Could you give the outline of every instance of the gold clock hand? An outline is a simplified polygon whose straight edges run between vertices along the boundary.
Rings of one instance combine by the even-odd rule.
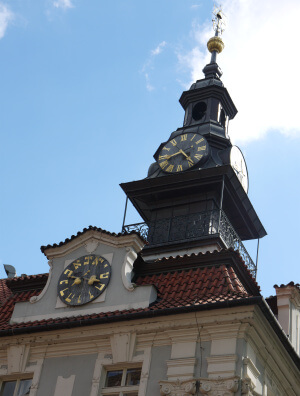
[[[160,159],[164,159],[168,160],[170,158],[179,154],[180,154],[180,151],[177,152],[171,155],[166,155],[160,156]]]
[[[178,151],[184,155],[184,156],[188,158],[188,155],[181,149]]]
[[[71,286],[80,284],[81,283],[81,279],[77,277],[77,279],[76,277],[72,285]]]
[[[180,148],[180,152],[187,158],[188,162],[192,164],[193,166],[194,163],[190,156],[189,156],[181,149]]]
[[[177,152],[173,154],[168,156],[168,159],[171,157],[175,156],[181,153],[180,152],[179,150],[178,152]]]
[[[186,157],[189,162],[193,163],[193,161],[190,156],[189,156],[181,149],[180,148],[180,152]]]
[[[89,278],[83,278],[88,280],[88,284],[91,285],[93,285],[94,282],[97,282],[104,283],[100,281],[102,280],[97,279],[95,275],[92,275],[91,278],[87,279]]]

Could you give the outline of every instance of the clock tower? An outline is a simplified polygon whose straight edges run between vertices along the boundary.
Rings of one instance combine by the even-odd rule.
[[[185,112],[183,126],[172,132],[167,140],[162,142],[154,154],[155,162],[150,165],[147,177],[142,180],[121,184],[122,188],[144,221],[138,224],[123,224],[123,232],[138,230],[143,233],[148,242],[142,252],[143,261],[148,262],[167,256],[173,256],[233,248],[239,252],[254,277],[257,269],[242,241],[261,238],[267,234],[248,197],[248,178],[247,167],[242,153],[238,147],[232,145],[228,132],[229,121],[235,117],[237,110],[227,90],[220,79],[222,74],[217,62],[217,55],[224,49],[224,44],[220,36],[223,30],[222,25],[223,14],[217,10],[214,20],[214,35],[206,44],[211,54],[211,61],[203,68],[204,78],[192,84],[189,90],[183,92],[179,100]]]

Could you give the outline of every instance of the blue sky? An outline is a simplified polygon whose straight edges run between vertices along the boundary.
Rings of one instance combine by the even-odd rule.
[[[196,79],[202,78],[201,71],[208,59],[205,43],[212,34],[211,19],[212,1],[181,0],[12,0],[0,2],[0,104],[1,130],[0,153],[1,206],[0,237],[0,263],[15,265],[18,274],[48,272],[47,260],[40,251],[40,246],[60,242],[91,224],[115,232],[121,231],[125,199],[119,183],[145,178],[153,155],[160,143],[168,139],[170,133],[182,125],[184,113],[178,101],[181,94]],[[273,294],[273,284],[300,282],[298,253],[300,212],[299,203],[299,161],[300,143],[298,55],[295,49],[298,33],[294,15],[299,15],[300,6],[296,0],[277,1],[241,0],[224,0],[223,7],[228,20],[224,34],[225,48],[217,60],[224,73],[223,80],[239,111],[229,130],[232,141],[243,150],[247,163],[250,183],[249,196],[269,235],[260,242],[258,278],[264,297]],[[128,222],[139,220],[133,210],[129,210]],[[256,244],[245,244],[255,259]],[[5,277],[1,264],[0,275]]]

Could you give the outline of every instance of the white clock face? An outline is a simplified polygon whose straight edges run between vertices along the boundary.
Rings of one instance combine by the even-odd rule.
[[[230,164],[234,170],[240,182],[246,193],[248,193],[248,175],[246,163],[243,155],[241,151],[237,146],[233,146],[231,149],[230,154]]]

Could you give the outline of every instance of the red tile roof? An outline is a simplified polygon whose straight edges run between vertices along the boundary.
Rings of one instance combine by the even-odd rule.
[[[2,305],[5,301],[11,294],[12,293],[10,289],[7,287],[6,280],[4,279],[0,279],[0,305]]]
[[[161,274],[157,274],[150,276],[136,278],[136,284],[141,285],[147,285],[151,284],[156,286],[158,295],[159,302],[154,305],[156,309],[163,307],[171,307],[187,305],[195,305],[211,303],[218,301],[222,301],[249,297],[253,295],[248,293],[238,278],[233,268],[222,265],[219,267],[216,266],[193,269],[186,271],[177,271],[173,273]]]
[[[214,266],[193,268],[186,270],[179,270],[171,272],[155,274],[148,276],[138,276],[134,282],[138,285],[154,285],[157,290],[157,300],[147,308],[123,310],[89,315],[44,320],[15,324],[9,324],[15,302],[28,301],[31,297],[39,294],[47,278],[46,274],[39,275],[23,278],[15,278],[9,281],[9,285],[14,291],[0,310],[0,335],[4,335],[18,332],[25,332],[49,330],[59,327],[86,325],[110,321],[115,321],[135,318],[148,315],[164,315],[179,312],[179,310],[188,311],[206,306],[211,308],[218,307],[221,303],[236,302],[260,296],[259,290],[255,285],[251,292],[239,279],[233,266],[224,264]]]

